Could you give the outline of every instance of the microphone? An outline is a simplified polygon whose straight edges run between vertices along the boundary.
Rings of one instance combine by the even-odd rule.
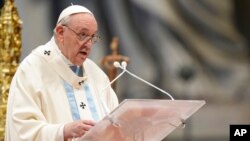
[[[126,72],[133,77],[145,83],[161,92],[165,94],[169,97],[170,97],[171,100],[174,100],[174,98],[168,93],[162,89],[145,80],[134,74],[126,69],[127,65],[127,64],[124,60],[121,64],[118,62],[114,62],[114,66],[117,68],[119,68],[123,70],[122,73],[122,75],[125,71]],[[118,79],[120,76],[117,78]]]
[[[120,66],[120,63],[116,61],[112,64],[116,67],[116,68]]]

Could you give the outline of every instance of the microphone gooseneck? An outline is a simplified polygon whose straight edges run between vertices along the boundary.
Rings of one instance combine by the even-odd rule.
[[[106,89],[112,85],[110,84],[112,84],[127,71],[123,70],[122,72],[109,83],[101,90],[101,93],[103,93],[105,89]],[[104,111],[105,111],[105,115],[109,115],[107,114],[111,111],[109,109],[102,98],[101,97],[101,101]],[[116,61],[112,64],[116,67],[116,68],[120,66],[120,63]],[[126,64],[122,65],[125,67],[126,67]]]
[[[123,70],[123,73],[122,71],[121,75],[125,72],[126,72],[135,78],[147,84],[163,93],[170,97],[171,100],[174,100],[174,98],[168,93],[162,89],[152,84],[136,75],[126,69],[127,64],[124,60],[121,64],[118,62],[114,62],[114,66],[117,68],[119,68]],[[120,77],[119,75],[118,79]]]
[[[123,71],[109,83],[101,90],[101,93],[103,93],[105,89],[106,89],[111,86],[112,82],[113,83],[119,78],[126,72],[133,77],[145,83],[161,92],[165,94],[169,97],[170,97],[171,100],[174,100],[174,98],[168,93],[162,89],[152,84],[136,75],[126,69],[127,65],[127,64],[124,60],[120,65],[120,63],[116,61],[113,63],[114,67],[122,69]],[[106,114],[107,116],[110,111],[109,109],[101,97],[101,102],[105,112],[105,116]]]
[[[102,91],[106,89],[107,88],[112,84],[120,77],[124,74],[126,70],[123,70],[122,72],[109,83],[108,83],[106,87],[104,87]],[[112,64],[116,67],[116,68],[120,66],[120,63],[116,61]]]

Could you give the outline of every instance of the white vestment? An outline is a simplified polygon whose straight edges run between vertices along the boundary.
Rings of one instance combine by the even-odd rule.
[[[65,124],[73,121],[72,110],[67,97],[67,91],[65,88],[65,83],[72,87],[75,98],[75,102],[79,111],[80,119],[88,119],[93,120],[92,114],[88,104],[88,102],[84,92],[83,85],[87,83],[90,89],[98,115],[101,120],[105,115],[105,106],[112,110],[118,105],[118,99],[111,87],[104,89],[109,82],[108,78],[105,74],[94,62],[89,59],[84,60],[83,66],[87,80],[82,77],[77,76],[69,67],[63,58],[53,38],[48,43],[35,49],[30,55],[23,60],[13,78],[10,89],[7,108],[5,141],[63,141],[63,128]],[[79,106],[84,103],[84,107]]]

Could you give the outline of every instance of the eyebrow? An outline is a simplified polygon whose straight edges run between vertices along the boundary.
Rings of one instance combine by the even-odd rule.
[[[85,33],[90,31],[88,30],[81,29],[79,33],[80,34],[84,33],[85,34],[91,36],[97,34],[97,31],[91,34],[89,34]]]
[[[82,26],[80,25],[72,25],[70,26],[70,24],[67,24],[71,27],[72,26],[73,27],[75,27],[75,31],[79,34],[82,34],[83,33],[87,35],[91,36],[95,34],[97,34],[98,30],[97,30],[92,34],[88,34],[89,30],[89,28],[88,28],[83,25]]]

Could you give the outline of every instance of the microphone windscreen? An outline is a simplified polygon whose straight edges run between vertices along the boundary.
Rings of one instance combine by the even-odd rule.
[[[116,61],[112,64],[117,68],[120,67],[120,63]]]
[[[126,68],[127,64],[127,62],[123,61],[121,64],[123,68]]]

